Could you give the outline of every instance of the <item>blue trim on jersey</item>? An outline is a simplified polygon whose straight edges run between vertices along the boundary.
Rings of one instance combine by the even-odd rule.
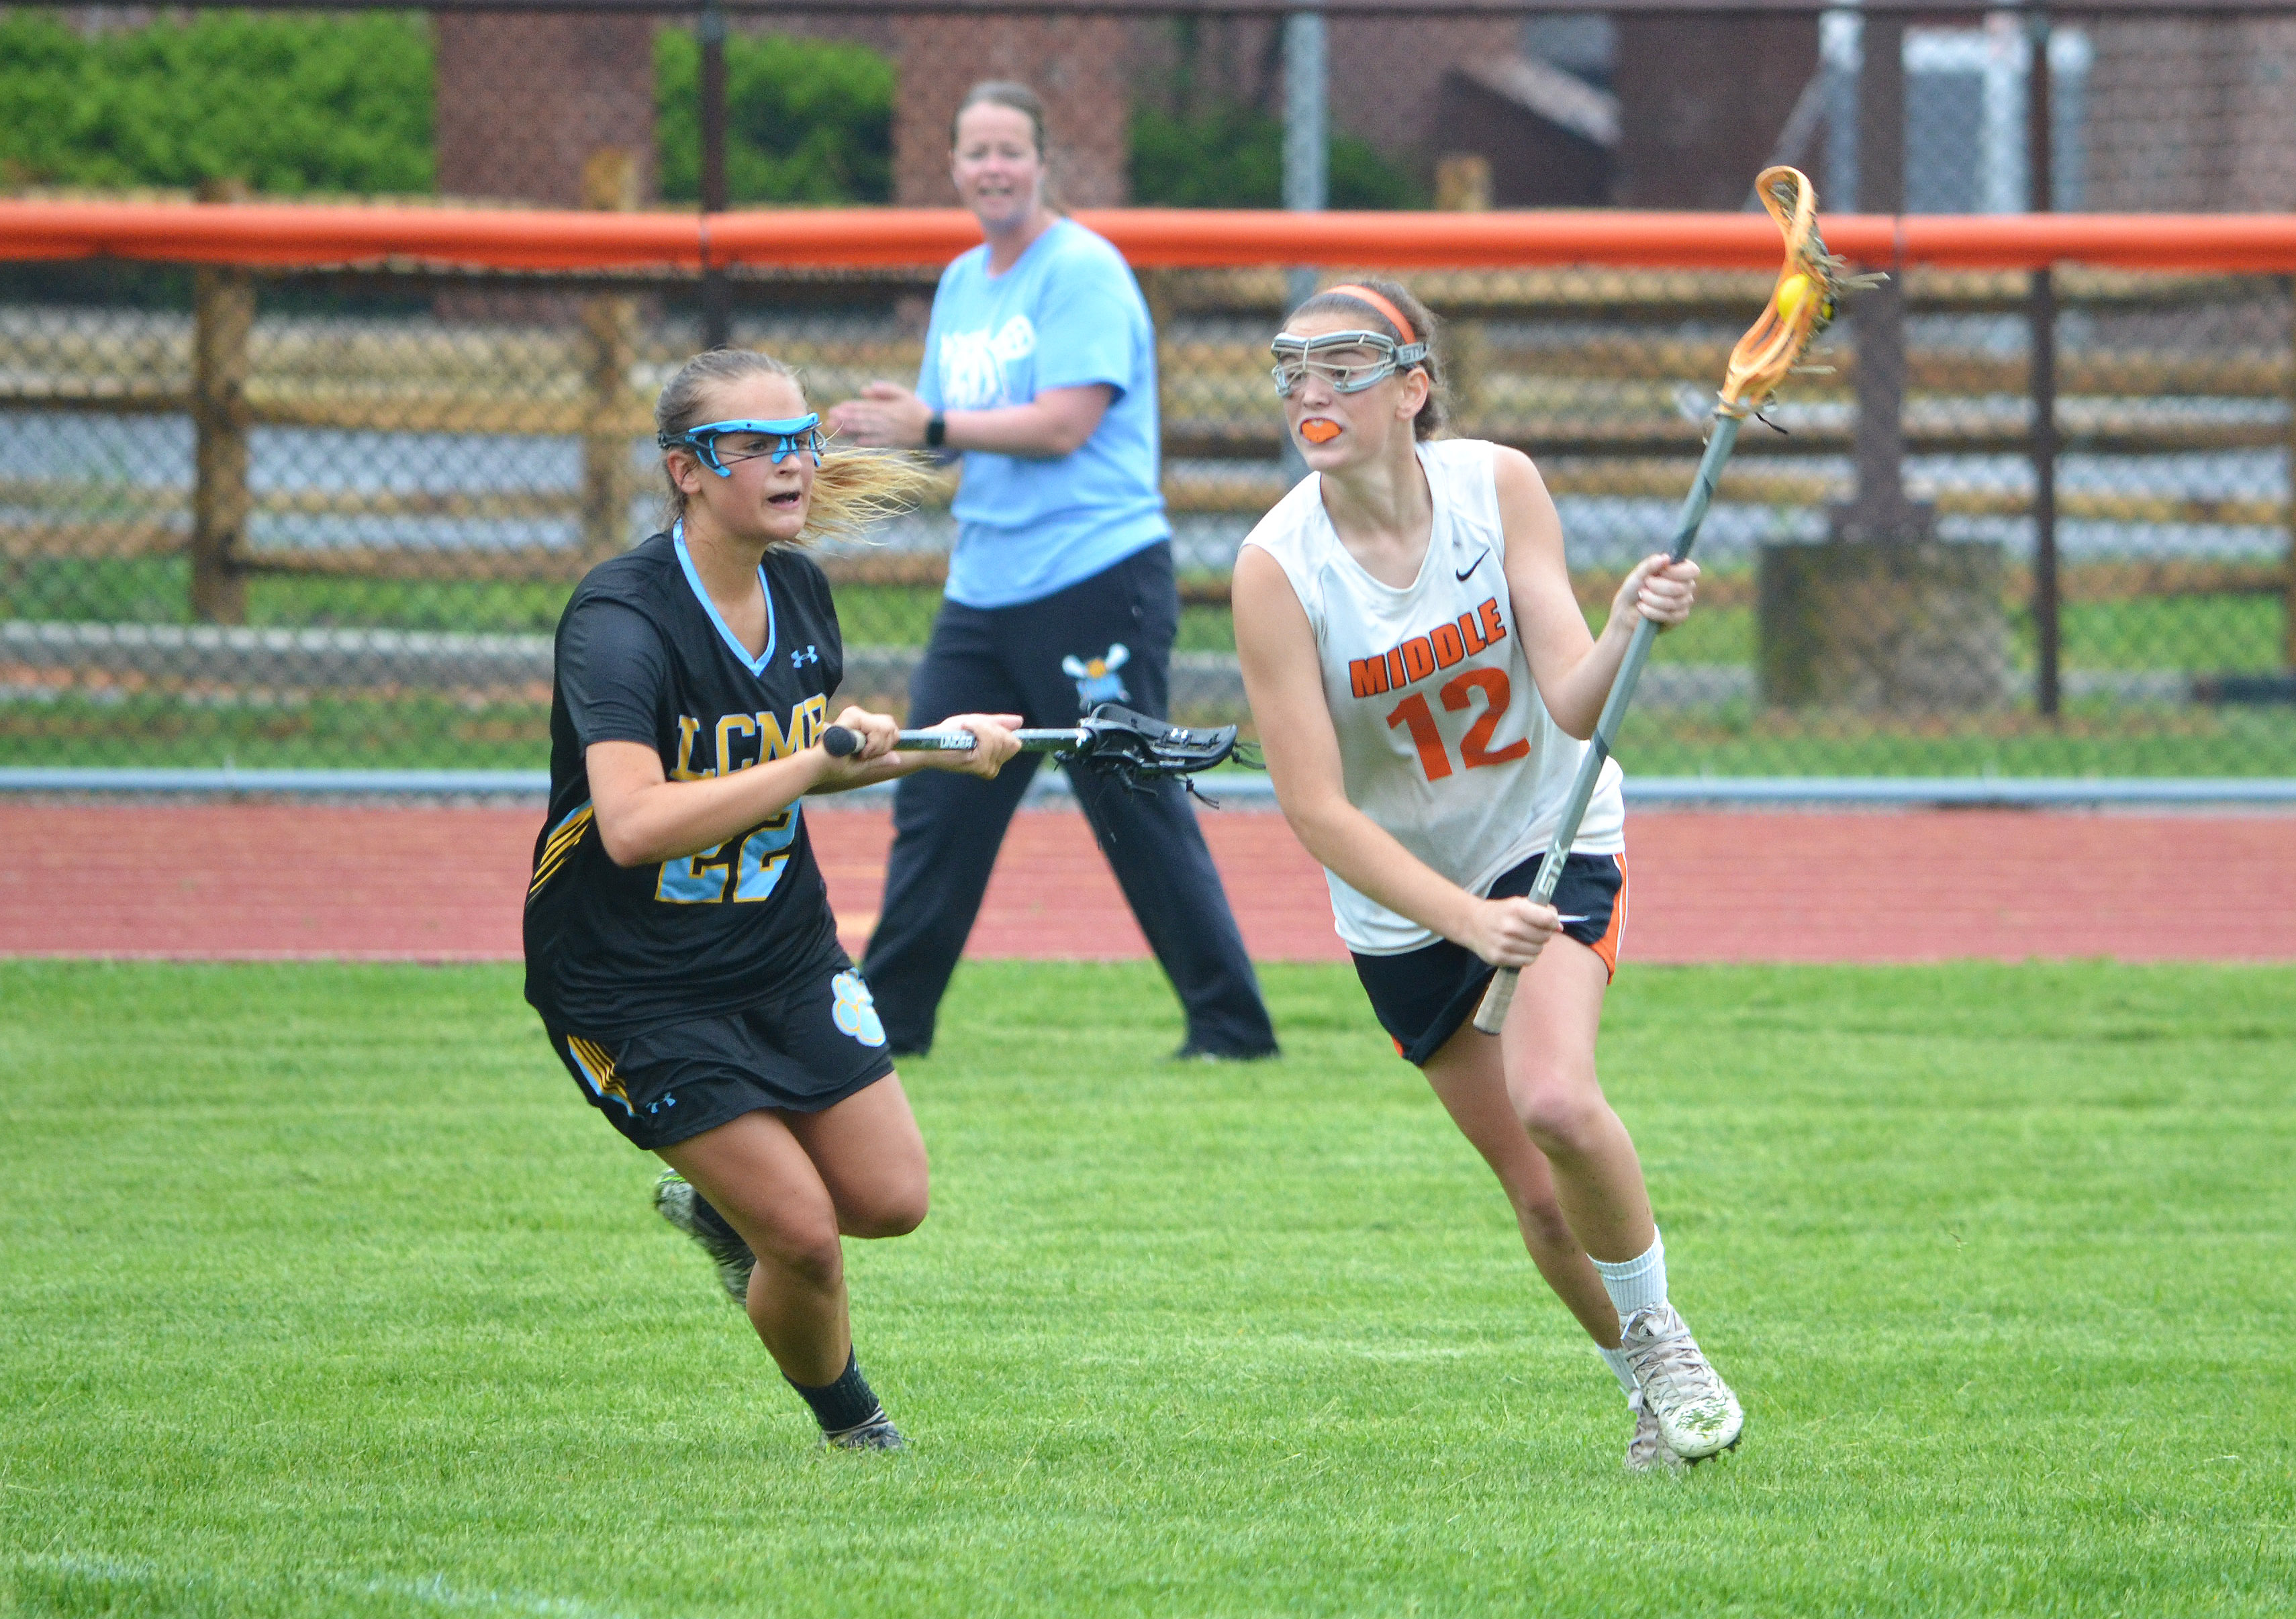
[[[761,561],[758,568],[758,577],[767,612],[767,639],[762,650],[753,658],[728,626],[698,575],[687,550],[681,520],[674,526],[672,536],[675,550],[693,593],[734,656],[755,676],[761,676],[775,652],[776,632],[775,616],[769,583]]]
[[[586,800],[550,828],[545,838],[555,834],[592,807],[594,800]]]

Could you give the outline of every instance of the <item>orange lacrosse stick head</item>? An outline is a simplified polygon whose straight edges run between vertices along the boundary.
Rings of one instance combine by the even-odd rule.
[[[1733,348],[1721,393],[1721,410],[1740,418],[1758,411],[1806,356],[1812,342],[1834,318],[1841,293],[1862,280],[1846,275],[1847,265],[1828,254],[1816,225],[1816,198],[1811,182],[1797,169],[1781,165],[1764,169],[1756,181],[1756,193],[1784,236],[1785,258],[1775,287],[1761,315]]]

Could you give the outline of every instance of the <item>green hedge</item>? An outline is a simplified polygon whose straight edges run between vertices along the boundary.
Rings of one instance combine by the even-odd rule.
[[[848,43],[782,37],[734,35],[726,40],[728,195],[734,204],[769,202],[824,204],[888,202],[891,196],[891,127],[897,78],[892,62],[874,50]],[[699,199],[698,45],[690,31],[667,27],[656,37],[656,130],[659,192],[668,200]]]
[[[1231,103],[1183,117],[1144,105],[1135,110],[1129,127],[1129,177],[1133,202],[1144,205],[1217,208],[1274,208],[1283,206],[1283,127],[1277,119],[1253,108]],[[1426,206],[1426,192],[1417,181],[1360,137],[1340,135],[1331,141],[1328,161],[1329,203],[1334,209],[1392,209]]]
[[[263,192],[420,192],[432,186],[432,39],[427,19],[414,12],[326,18],[215,12],[133,30],[85,37],[45,12],[18,10],[0,15],[0,178],[15,184],[193,186],[209,178],[241,177]]]
[[[214,12],[119,32],[83,36],[47,12],[0,12],[0,184],[189,187],[213,177],[242,177],[261,192],[422,192],[433,188],[433,43],[427,18],[419,12],[322,16]],[[727,41],[730,198],[737,202],[883,202],[891,197],[891,122],[897,77],[891,61],[867,47],[843,42],[739,34]],[[1180,117],[1144,106],[1130,119],[1130,181],[1135,201],[1169,206],[1280,206],[1283,129],[1272,116],[1232,104]],[[698,49],[691,31],[673,25],[657,34],[655,58],[659,191],[668,200],[698,197]],[[1343,135],[1331,143],[1331,201],[1335,208],[1423,206],[1423,187],[1366,142]]]
[[[239,177],[266,194],[428,192],[433,186],[433,35],[422,12],[316,17],[217,12],[116,33],[84,36],[45,12],[0,12],[0,184],[191,187],[210,178]],[[894,69],[880,53],[847,43],[739,35],[728,41],[729,187],[734,201],[865,202],[889,200]],[[657,136],[661,195],[675,200],[698,197],[697,48],[689,30],[666,27],[656,37]]]

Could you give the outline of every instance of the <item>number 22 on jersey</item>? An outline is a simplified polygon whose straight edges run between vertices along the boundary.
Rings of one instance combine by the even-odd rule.
[[[794,805],[743,836],[712,849],[661,863],[656,898],[668,904],[716,904],[726,898],[729,887],[734,903],[752,903],[767,899],[776,886],[796,835],[798,809]]]
[[[1495,728],[1512,701],[1511,678],[1504,669],[1480,667],[1464,671],[1440,687],[1437,695],[1447,711],[1456,712],[1470,708],[1473,694],[1480,693],[1484,707],[1460,741],[1460,756],[1464,769],[1500,765],[1523,757],[1530,749],[1528,739],[1520,738],[1493,751],[1491,745]],[[1385,716],[1389,727],[1406,727],[1427,779],[1433,782],[1454,773],[1444,740],[1424,692],[1413,691]]]

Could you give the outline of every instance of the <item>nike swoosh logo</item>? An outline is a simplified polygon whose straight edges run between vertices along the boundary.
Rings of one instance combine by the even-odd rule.
[[[1592,920],[1588,915],[1578,915],[1558,914],[1558,922],[1562,924],[1582,923]]]
[[[1456,572],[1456,576],[1458,581],[1464,582],[1479,568],[1481,560],[1488,554],[1488,550],[1479,553],[1474,562],[1466,569]]]

